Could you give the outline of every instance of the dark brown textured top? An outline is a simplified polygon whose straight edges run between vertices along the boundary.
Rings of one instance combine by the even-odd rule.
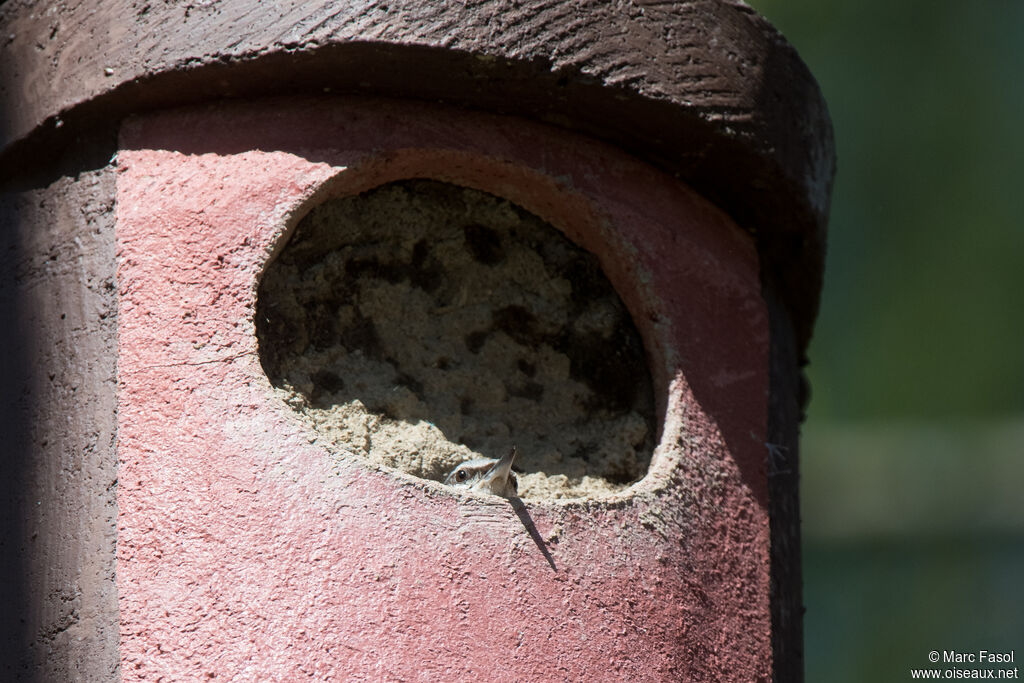
[[[616,0],[374,0],[341,4],[327,0],[223,1],[70,0],[63,2],[8,0],[0,10],[0,179],[16,178],[44,166],[79,139],[134,112],[222,98],[331,91],[437,100],[528,117],[577,130],[618,145],[687,181],[758,237],[765,274],[780,290],[793,317],[801,349],[806,345],[817,308],[834,159],[831,125],[818,86],[791,46],[762,18],[738,0]]]

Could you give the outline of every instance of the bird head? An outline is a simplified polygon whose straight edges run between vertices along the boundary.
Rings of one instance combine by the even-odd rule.
[[[458,488],[489,493],[507,498],[515,497],[517,493],[517,480],[511,468],[517,453],[514,446],[509,453],[499,459],[491,458],[480,458],[467,461],[460,464],[451,471],[444,480],[444,484]]]

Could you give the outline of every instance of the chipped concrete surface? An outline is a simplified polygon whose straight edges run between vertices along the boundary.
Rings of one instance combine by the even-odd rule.
[[[412,103],[325,99],[184,110],[137,119],[123,129],[117,192],[119,312],[117,572],[123,680],[169,679],[335,677],[518,680],[685,679],[767,680],[772,669],[767,485],[763,448],[768,398],[767,325],[754,245],[728,218],[685,186],[608,146],[520,120]],[[663,418],[649,471],[639,482],[599,500],[509,500],[462,494],[440,484],[335,455],[309,423],[279,399],[260,362],[255,323],[259,277],[286,237],[315,206],[403,179],[423,176],[499,195],[541,217],[597,258],[643,337],[658,415]],[[480,624],[486,624],[489,647],[480,649]]]

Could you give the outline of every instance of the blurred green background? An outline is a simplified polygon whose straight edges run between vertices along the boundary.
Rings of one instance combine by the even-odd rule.
[[[906,681],[912,667],[928,667],[928,651],[1015,650],[1018,667],[1024,658],[1024,134],[1024,0],[930,1],[750,0],[794,44],[819,81],[834,121],[839,162],[830,227],[825,292],[810,355],[813,396],[803,438],[803,480],[806,664],[807,681]]]

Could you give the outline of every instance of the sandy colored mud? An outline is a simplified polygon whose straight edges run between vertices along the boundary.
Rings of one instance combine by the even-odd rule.
[[[257,321],[262,364],[283,401],[307,422],[319,441],[340,457],[357,457],[427,479],[440,480],[458,463],[472,457],[498,457],[515,444],[521,498],[597,497],[622,489],[645,475],[653,446],[655,423],[651,383],[639,334],[595,259],[537,217],[493,195],[434,181],[412,180],[385,185],[363,195],[334,200],[316,207],[302,220],[280,255],[269,265],[260,286]]]

